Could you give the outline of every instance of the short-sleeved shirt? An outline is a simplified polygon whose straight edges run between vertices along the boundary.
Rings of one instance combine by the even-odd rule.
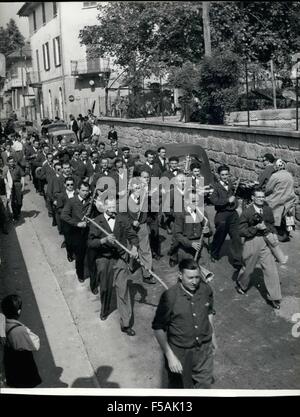
[[[214,314],[213,301],[213,292],[211,288],[208,284],[201,280],[199,287],[196,291],[193,296],[186,292],[182,287],[180,282],[170,288],[162,294],[152,325],[153,330],[163,330],[167,332],[168,342],[176,346],[183,348],[191,348],[202,344],[211,340],[212,336],[212,328],[208,316]]]

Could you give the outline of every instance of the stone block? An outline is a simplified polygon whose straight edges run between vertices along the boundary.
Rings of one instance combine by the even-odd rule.
[[[295,162],[295,157],[294,152],[293,152],[289,150],[283,149],[278,149],[276,153],[277,157],[278,157],[282,159],[286,162]]]

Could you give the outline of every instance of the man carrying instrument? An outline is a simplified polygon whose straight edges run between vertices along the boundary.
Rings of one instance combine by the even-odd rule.
[[[132,313],[132,307],[128,283],[129,273],[128,262],[128,256],[119,243],[125,247],[128,240],[131,246],[130,255],[134,258],[138,258],[138,238],[129,221],[126,215],[117,212],[116,198],[112,197],[107,197],[104,203],[104,212],[95,218],[90,227],[88,238],[88,247],[97,250],[96,257],[96,264],[98,279],[100,286],[100,294],[101,308],[100,319],[105,321],[114,308],[114,290],[117,301],[117,306],[120,316],[121,331],[125,333],[129,336],[134,336],[135,332],[130,325]]]
[[[78,186],[78,194],[74,195],[74,197],[69,199],[63,209],[61,215],[61,220],[71,226],[68,231],[69,236],[67,238],[68,242],[71,242],[71,249],[75,257],[75,265],[77,276],[80,283],[84,282],[84,265],[87,243],[87,239],[88,231],[87,222],[83,220],[87,210],[90,206],[88,197],[89,195],[89,184],[81,181]]]
[[[229,179],[229,167],[226,165],[222,165],[218,168],[218,172],[220,179],[214,185],[214,190],[210,197],[212,204],[214,204],[216,212],[215,219],[215,226],[216,228],[211,247],[211,256],[214,261],[219,259],[221,249],[226,238],[227,234],[229,234],[231,239],[232,259],[232,264],[234,268],[239,269],[242,267],[242,244],[238,228],[239,222],[239,217],[236,209],[237,207],[237,202],[234,189],[232,183]]]
[[[174,212],[175,219],[174,226],[174,236],[178,247],[176,252],[175,250],[171,256],[174,264],[179,262],[183,259],[194,259],[196,254],[197,261],[200,257],[203,243],[203,235],[207,236],[209,233],[209,225],[206,217],[199,206],[199,195],[190,190],[186,195],[182,212]],[[207,255],[204,263],[208,263],[208,257]],[[204,261],[204,256],[202,256],[201,263]]]
[[[143,282],[150,284],[155,284],[156,282],[154,278],[150,274],[149,270],[152,270],[152,256],[149,238],[149,227],[147,223],[148,211],[148,195],[139,177],[134,177],[131,181],[130,185],[131,191],[128,201],[128,213],[129,220],[137,234],[139,241],[139,250],[138,248],[139,258],[146,267],[142,267]]]

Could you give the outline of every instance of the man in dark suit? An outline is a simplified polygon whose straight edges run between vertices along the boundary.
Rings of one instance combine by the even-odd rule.
[[[109,168],[108,159],[105,157],[100,160],[100,167],[98,168],[98,172],[96,172],[91,183],[91,191],[93,192],[98,180],[102,177],[110,177],[111,170]]]
[[[99,172],[100,168],[99,160],[99,156],[97,151],[92,151],[90,157],[87,162],[86,165],[86,176],[90,179],[92,178],[95,173]]]
[[[241,294],[245,295],[249,287],[250,279],[251,275],[258,263],[261,267],[263,273],[265,285],[268,293],[267,298],[272,307],[276,309],[280,309],[281,292],[280,281],[274,257],[269,246],[268,237],[268,233],[277,233],[274,224],[274,218],[272,210],[265,202],[265,193],[260,187],[253,190],[252,204],[243,211],[240,218],[239,229],[240,234],[245,240],[243,250],[243,258],[244,264],[239,273],[236,283],[236,290]]]
[[[79,149],[75,149],[71,160],[70,162],[72,169],[73,173],[82,179],[84,179],[86,176],[87,169],[86,164],[84,164],[80,156],[81,152]]]
[[[228,233],[230,236],[231,242],[232,262],[233,268],[240,269],[242,265],[242,244],[238,228],[239,222],[239,217],[236,210],[237,206],[237,201],[234,195],[234,190],[232,182],[229,179],[229,167],[226,165],[221,165],[218,169],[220,180],[214,184],[214,190],[210,198],[212,204],[214,204],[216,212],[215,219],[215,226],[216,228],[211,247],[211,255],[213,260],[218,260],[222,246]]]
[[[174,212],[174,237],[177,245],[177,249],[173,254],[171,258],[176,263],[181,261],[182,259],[193,258],[197,252],[200,254],[202,249],[201,242],[201,238],[202,234],[208,235],[209,231],[208,224],[204,229],[206,214],[202,212],[201,208],[199,206],[199,196],[191,190],[186,195],[182,212]],[[203,264],[208,262],[208,253],[206,250],[206,256],[203,255],[201,260]]]
[[[126,253],[116,242],[117,240],[125,246],[128,240],[131,245],[131,256],[135,258],[138,256],[138,239],[128,220],[127,216],[117,212],[116,198],[106,198],[104,205],[104,213],[96,217],[94,221],[107,231],[108,235],[91,224],[88,238],[88,247],[97,250],[96,259],[96,265],[98,280],[100,287],[101,312],[100,316],[101,320],[105,320],[114,309],[113,300],[113,292],[115,287],[117,302],[117,307],[120,315],[121,331],[130,336],[134,336],[135,332],[130,326],[130,322],[132,314],[132,307],[128,284],[129,272],[127,263],[128,257]]]
[[[157,151],[157,154],[154,160],[154,161],[159,167],[161,174],[161,175],[169,169],[168,161],[166,155],[166,149],[163,147],[159,147]]]
[[[178,167],[179,162],[179,158],[174,156],[169,158],[168,170],[163,172],[162,176],[166,177],[170,180],[175,177],[181,172]]]
[[[150,176],[150,178],[155,177],[160,178],[161,176],[161,171],[157,163],[156,164],[154,160],[155,158],[155,152],[152,150],[147,150],[144,155],[146,159],[145,163],[137,167],[136,170],[140,173],[144,171],[148,172]]]
[[[62,171],[61,175],[57,176],[54,177],[51,185],[52,189],[53,205],[55,209],[54,211],[56,223],[58,228],[59,233],[62,234],[61,221],[61,217],[59,213],[56,208],[57,208],[57,199],[58,195],[64,191],[65,187],[65,181],[67,177],[72,177],[73,179],[75,188],[77,188],[79,183],[82,180],[71,172],[71,167],[69,162],[64,162],[62,165]]]
[[[84,219],[84,217],[89,207],[90,202],[88,198],[89,194],[89,183],[80,182],[78,186],[78,194],[68,200],[61,213],[61,219],[69,225],[71,226],[68,232],[69,233],[68,240],[71,242],[72,250],[75,256],[75,265],[77,276],[79,282],[84,282],[84,265],[87,243],[88,230],[87,223]]]

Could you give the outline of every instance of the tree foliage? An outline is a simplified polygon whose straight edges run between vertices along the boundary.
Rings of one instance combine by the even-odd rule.
[[[119,2],[115,1],[99,5],[98,25],[84,27],[80,32],[81,43],[89,46],[89,52],[91,56],[113,56],[117,64],[123,67],[128,66],[130,62],[145,72],[156,72],[172,65],[178,66],[188,60],[194,62],[198,61],[203,54],[203,36],[201,12],[201,2],[173,2],[167,1],[139,2]]]
[[[25,45],[24,37],[23,36],[20,32],[16,23],[13,19],[9,19],[11,20],[7,23],[6,28],[0,27],[0,52],[7,56],[11,53],[19,49]]]
[[[299,24],[300,8],[300,2],[296,1],[230,1],[225,2],[212,2],[211,7],[211,27],[213,46],[221,49],[225,48],[231,50],[240,56],[249,60],[264,63],[272,59],[280,66],[288,59],[292,53],[299,51],[300,43],[300,28]]]

